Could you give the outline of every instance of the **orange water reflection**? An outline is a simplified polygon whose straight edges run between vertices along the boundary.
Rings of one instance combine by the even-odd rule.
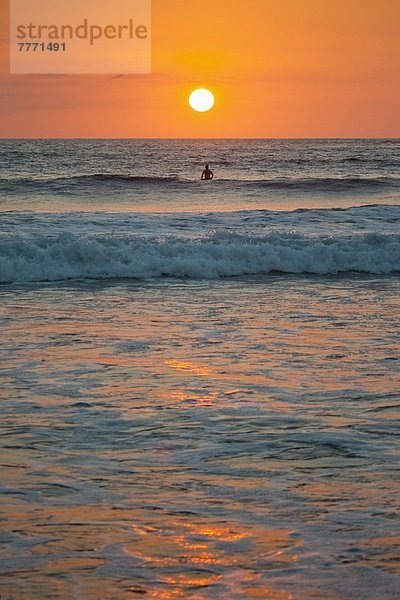
[[[352,532],[341,537],[345,553],[349,539],[363,555],[350,559],[358,565],[397,574],[399,539],[366,531],[364,515],[378,514],[374,520],[390,526],[396,500],[391,469],[382,470],[383,459],[394,458],[395,450],[380,446],[378,467],[370,455],[371,429],[378,438],[390,424],[396,409],[394,400],[382,396],[399,393],[395,358],[400,342],[393,334],[398,317],[398,299],[379,308],[383,316],[378,328],[371,301],[353,302],[339,284],[307,284],[315,296],[300,293],[290,282],[279,296],[279,307],[273,306],[272,280],[266,285],[246,288],[251,300],[241,297],[242,284],[225,281],[218,290],[208,283],[189,296],[181,282],[171,295],[115,286],[94,291],[71,292],[71,304],[58,302],[53,289],[39,291],[26,300],[18,296],[18,314],[13,303],[2,337],[13,342],[14,351],[3,355],[3,402],[10,401],[10,409],[1,422],[5,432],[0,469],[6,493],[1,497],[2,529],[8,540],[1,557],[16,558],[9,572],[0,577],[0,585],[18,600],[61,598],[117,600],[136,594],[160,599],[234,597],[289,600],[291,595],[274,584],[272,572],[288,567],[297,583],[303,577],[298,558],[304,550],[303,525],[320,537],[330,530]],[[339,442],[315,453],[320,438]],[[324,586],[323,598],[339,598]],[[358,516],[344,525],[342,514]],[[321,587],[307,596],[317,598]],[[285,509],[296,512],[286,519]]]

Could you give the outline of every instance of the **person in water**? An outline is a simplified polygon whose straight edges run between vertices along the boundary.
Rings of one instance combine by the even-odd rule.
[[[203,171],[201,176],[201,180],[212,180],[214,176],[213,172],[210,170],[208,165],[205,165],[205,169]]]

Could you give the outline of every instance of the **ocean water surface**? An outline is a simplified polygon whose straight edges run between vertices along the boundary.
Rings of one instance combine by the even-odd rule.
[[[400,380],[400,142],[396,140],[40,140],[3,140],[0,149],[0,230],[1,507],[0,592],[3,599],[45,599],[202,598],[294,600],[398,599],[400,592],[399,486],[398,416]],[[198,181],[206,161],[215,173],[214,182]]]

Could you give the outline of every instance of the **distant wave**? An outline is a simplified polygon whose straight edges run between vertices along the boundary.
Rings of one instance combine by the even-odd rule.
[[[215,278],[265,274],[273,272],[296,274],[332,274],[357,272],[361,273],[386,274],[400,272],[400,235],[366,234],[362,235],[314,237],[291,233],[273,232],[265,236],[244,236],[227,232],[219,232],[195,239],[185,239],[177,236],[160,238],[103,236],[81,237],[66,233],[53,237],[42,236],[30,239],[15,235],[0,242],[0,282],[60,281],[74,279],[150,278],[162,277]]]
[[[179,181],[178,176],[148,176],[126,175],[115,174],[97,173],[98,174],[93,174],[74,176],[63,178],[57,178],[56,181],[83,183],[87,183],[91,182],[96,183],[103,183],[101,182],[111,183],[115,182],[120,183],[131,183],[156,184]]]
[[[392,177],[378,177],[374,178],[352,177],[315,177],[313,178],[291,178],[263,179],[245,182],[247,185],[280,190],[333,192],[352,191],[375,191],[379,189],[387,189],[400,187],[400,178]]]
[[[89,187],[96,188],[116,186],[149,185],[165,185],[169,183],[175,183],[179,181],[179,177],[133,176],[116,174],[96,173],[95,174],[79,175],[64,177],[21,178],[7,179],[0,180],[0,190],[4,192],[12,192],[16,193],[34,191],[52,191],[64,192],[68,191],[72,188],[85,188]]]
[[[15,194],[35,192],[40,194],[50,192],[63,194],[107,191],[128,191],[137,188],[177,188],[182,189],[189,188],[193,191],[195,186],[199,188],[199,178],[187,179],[181,178],[175,175],[169,176],[145,176],[99,173],[92,174],[54,177],[1,179],[0,184],[0,192]],[[374,192],[382,190],[400,189],[400,177],[310,177],[298,178],[292,177],[282,178],[238,179],[220,178],[216,177],[212,183],[213,189],[227,188],[236,190],[241,188],[245,189],[286,191],[303,193],[308,192],[338,193],[347,191]]]

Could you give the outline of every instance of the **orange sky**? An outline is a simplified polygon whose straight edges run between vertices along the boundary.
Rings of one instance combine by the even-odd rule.
[[[0,96],[0,137],[400,137],[400,0],[233,0],[153,0],[153,74],[148,76],[8,76],[8,16],[7,1],[0,0],[2,10]],[[196,113],[187,106],[187,95],[195,87],[209,87],[216,95],[216,106],[210,113]]]

